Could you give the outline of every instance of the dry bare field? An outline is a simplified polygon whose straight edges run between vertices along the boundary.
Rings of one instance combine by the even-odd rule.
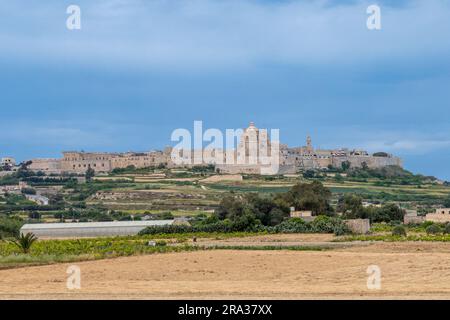
[[[81,290],[70,291],[66,287],[66,269],[71,264],[61,264],[5,270],[0,270],[0,298],[7,299],[163,299],[373,299],[450,299],[450,245],[443,243],[378,243],[326,251],[254,250],[216,250],[148,255],[77,263],[81,270]],[[381,290],[368,290],[366,285],[367,277],[367,266],[376,264],[382,269]]]

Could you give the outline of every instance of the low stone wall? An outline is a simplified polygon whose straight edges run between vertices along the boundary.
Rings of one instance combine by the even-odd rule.
[[[370,230],[370,220],[368,219],[348,219],[350,220],[345,220],[345,223],[350,230],[354,233],[359,234],[365,234],[369,232]]]
[[[425,216],[411,216],[405,215],[404,218],[404,224],[419,224],[425,221]]]
[[[445,223],[450,222],[450,215],[448,214],[443,214],[429,213],[431,214],[427,214],[425,220],[439,223]]]

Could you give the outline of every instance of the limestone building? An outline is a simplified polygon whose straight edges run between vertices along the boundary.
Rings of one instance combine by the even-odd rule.
[[[402,167],[401,159],[385,153],[371,155],[363,150],[350,150],[345,148],[333,149],[315,149],[310,136],[306,137],[306,145],[299,147],[289,147],[276,141],[271,141],[266,130],[258,129],[252,121],[241,135],[236,149],[229,150],[215,149],[193,150],[176,150],[169,147],[162,151],[114,153],[96,152],[79,152],[75,151],[63,152],[63,159],[33,159],[29,168],[35,171],[42,171],[48,173],[67,173],[84,174],[88,168],[92,168],[98,173],[106,173],[118,168],[125,168],[131,166],[138,168],[151,167],[162,165],[169,167],[190,167],[196,165],[215,165],[217,171],[221,173],[276,174],[296,173],[302,170],[313,169],[323,169],[331,167],[341,167],[344,162],[349,162],[351,167],[363,167],[376,168],[393,165]],[[182,158],[182,162],[174,161],[174,154],[176,159]],[[272,164],[276,163],[276,173]]]
[[[430,221],[439,223],[443,223],[450,222],[450,208],[441,208],[439,209],[435,209],[437,210],[433,213],[430,213],[426,214],[425,219],[426,221]]]
[[[31,163],[27,168],[33,171],[38,172],[40,171],[45,173],[46,174],[58,174],[62,172],[61,164],[62,160],[53,158],[50,158],[46,159],[33,159]]]
[[[14,167],[16,164],[16,162],[14,158],[10,157],[4,157],[2,158],[1,159],[0,165],[3,167],[4,166]]]

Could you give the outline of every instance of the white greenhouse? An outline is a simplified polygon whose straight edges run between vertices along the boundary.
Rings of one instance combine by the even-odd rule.
[[[169,225],[173,224],[175,220],[149,220],[147,221],[125,221],[103,222],[62,223],[50,223],[28,224],[23,225],[20,231],[23,234],[32,233],[39,238],[65,238],[86,237],[115,236],[136,235],[142,230],[150,226],[156,226]]]

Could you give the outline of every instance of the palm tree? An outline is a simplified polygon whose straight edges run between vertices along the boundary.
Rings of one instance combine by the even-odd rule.
[[[32,233],[27,233],[26,235],[22,234],[15,240],[11,241],[14,244],[26,254],[30,252],[31,247],[33,244],[37,239],[37,237]]]

